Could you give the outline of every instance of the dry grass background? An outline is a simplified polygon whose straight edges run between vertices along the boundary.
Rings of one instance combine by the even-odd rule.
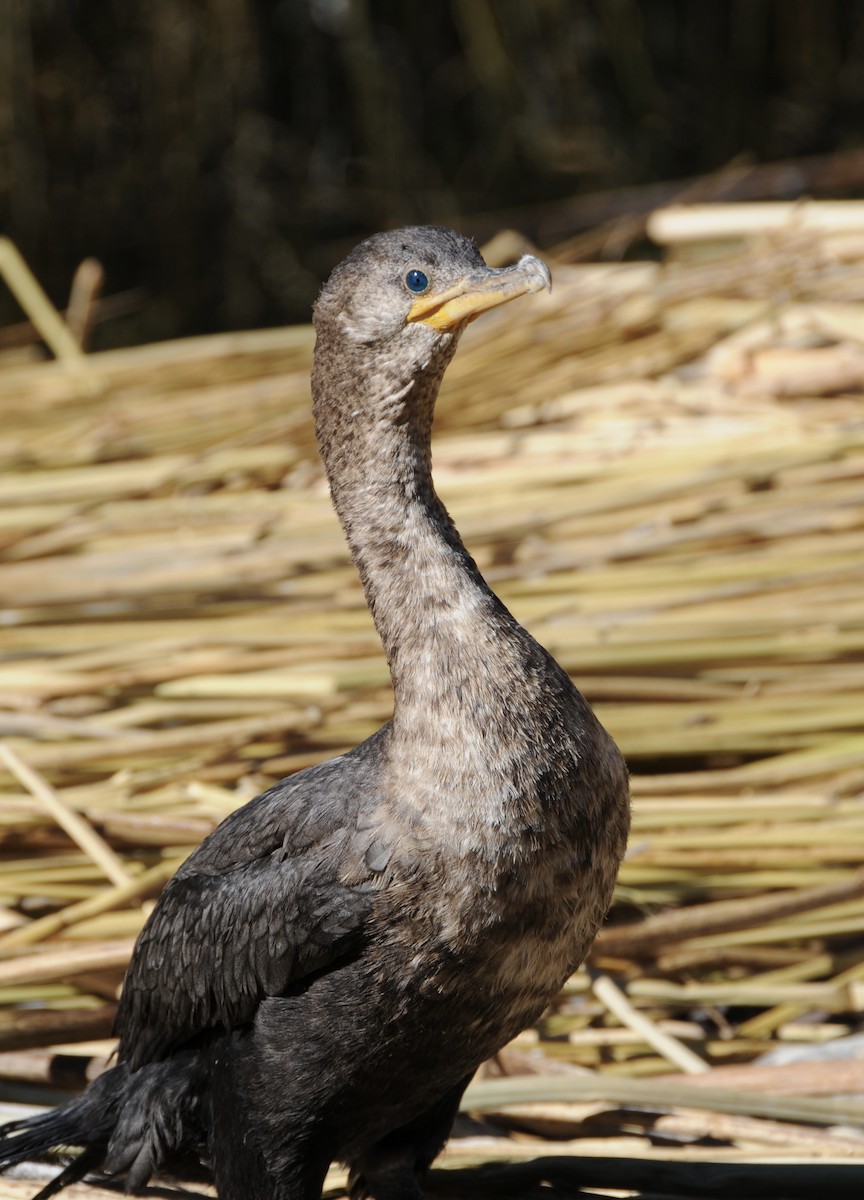
[[[573,674],[623,748],[633,770],[634,828],[608,928],[553,1010],[493,1063],[466,1096],[466,1109],[496,1122],[451,1143],[447,1166],[555,1155],[556,1169],[524,1165],[502,1180],[438,1174],[436,1187],[486,1194],[567,1195],[566,1155],[596,1155],[595,1183],[625,1188],[682,1184],[691,1163],[734,1164],[764,1196],[759,1170],[822,1166],[809,1194],[841,1194],[847,1168],[864,1165],[864,1074],[860,1033],[864,980],[864,410],[864,221],[841,230],[792,218],[718,246],[709,226],[656,262],[576,267],[553,255],[554,293],[492,315],[469,330],[441,393],[435,445],[436,481],[472,552],[504,601]],[[35,1100],[41,1087],[78,1086],[104,1060],[116,993],[134,938],[163,882],[215,822],[275,779],[356,743],[389,716],[388,673],[316,461],[309,411],[310,328],[215,337],[42,362],[0,357],[0,646],[0,1072],[6,1096]],[[0,1195],[27,1195],[26,1186],[10,1180]],[[493,259],[513,248],[507,237],[489,248]]]

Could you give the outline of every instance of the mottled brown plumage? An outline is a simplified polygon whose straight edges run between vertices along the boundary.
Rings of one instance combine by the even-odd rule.
[[[86,1146],[84,1161],[139,1187],[151,1176],[196,1160],[209,1164],[222,1200],[316,1200],[331,1160],[349,1162],[355,1199],[418,1200],[422,1175],[447,1137],[462,1091],[478,1065],[540,1014],[584,956],[608,907],[628,828],[627,781],[621,756],[567,676],[496,598],[477,570],[431,484],[430,427],[438,387],[465,325],[478,311],[548,283],[548,272],[535,258],[501,273],[488,270],[472,242],[447,230],[417,227],[371,238],[335,269],[317,304],[313,398],[318,437],[333,497],[392,671],[395,709],[390,723],[351,753],[290,777],[228,818],[187,861],[166,888],[136,947],[121,1002],[119,1064],[66,1109],[8,1131],[8,1163],[61,1142]],[[65,1181],[81,1176],[74,1162]]]

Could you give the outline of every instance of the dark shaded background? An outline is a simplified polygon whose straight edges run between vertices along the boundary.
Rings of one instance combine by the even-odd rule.
[[[0,219],[58,305],[64,303],[73,269],[86,254],[106,265],[109,292],[142,288],[132,314],[97,331],[97,345],[307,319],[320,280],[349,243],[374,230],[406,222],[446,221],[484,238],[500,224],[516,222],[542,243],[604,216],[606,198],[589,208],[559,204],[589,192],[691,177],[723,167],[855,149],[864,142],[864,6],[856,0],[306,0],[2,0],[0,7]],[[768,192],[852,194],[864,190],[861,174],[834,171],[827,181],[780,172]],[[7,291],[0,285],[0,323],[21,319]],[[538,219],[555,202],[556,221]]]

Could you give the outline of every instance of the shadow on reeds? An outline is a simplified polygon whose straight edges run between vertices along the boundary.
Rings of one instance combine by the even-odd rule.
[[[455,1200],[483,1200],[494,1197],[508,1197],[512,1200],[559,1200],[596,1195],[594,1189],[631,1189],[645,1200],[665,1200],[673,1198],[720,1197],[744,1200],[813,1200],[817,1197],[860,1197],[864,1173],[860,1164],[742,1163],[697,1163],[606,1158],[575,1159],[568,1156],[546,1156],[516,1164],[495,1164],[469,1169],[432,1171],[427,1195]]]

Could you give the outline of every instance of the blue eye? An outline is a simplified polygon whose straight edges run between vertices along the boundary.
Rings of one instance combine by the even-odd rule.
[[[419,269],[412,269],[407,274],[404,281],[411,292],[419,293],[425,291],[429,285],[428,277]]]

